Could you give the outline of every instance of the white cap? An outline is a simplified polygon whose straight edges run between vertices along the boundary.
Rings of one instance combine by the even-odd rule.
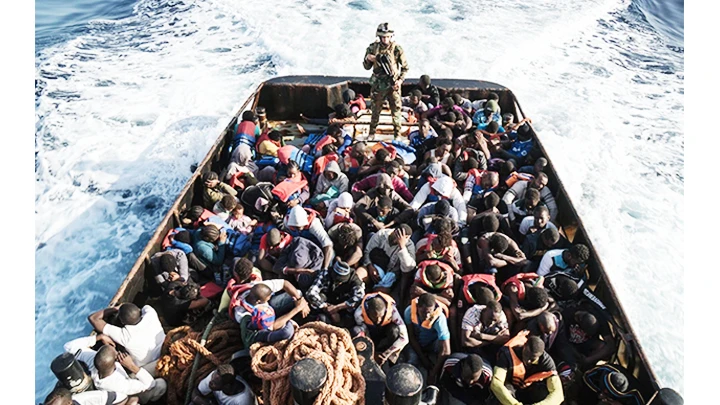
[[[295,205],[288,213],[288,218],[287,225],[297,227],[304,227],[309,224],[308,220],[308,216],[306,212],[300,205]]]

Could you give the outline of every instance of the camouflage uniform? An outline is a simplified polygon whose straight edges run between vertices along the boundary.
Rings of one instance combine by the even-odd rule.
[[[395,138],[399,137],[402,123],[401,106],[402,106],[400,90],[393,90],[393,86],[394,82],[393,77],[387,76],[377,60],[374,63],[367,60],[367,55],[378,55],[382,53],[387,55],[395,76],[395,80],[403,81],[409,68],[402,48],[392,41],[386,48],[379,40],[368,46],[363,63],[364,68],[369,71],[372,67],[373,72],[370,81],[371,86],[372,112],[369,135],[374,135],[378,123],[384,100],[388,99],[391,112]]]

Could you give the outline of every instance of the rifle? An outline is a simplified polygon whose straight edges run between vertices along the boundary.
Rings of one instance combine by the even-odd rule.
[[[397,80],[396,75],[389,60],[387,55],[385,54],[379,54],[377,57],[377,61],[383,70],[385,74],[392,78],[393,82]]]

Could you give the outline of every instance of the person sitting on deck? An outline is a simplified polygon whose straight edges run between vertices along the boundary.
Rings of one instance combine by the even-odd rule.
[[[646,402],[637,388],[639,385],[631,373],[619,365],[613,364],[604,364],[593,368],[585,372],[582,377],[582,386],[579,391],[578,402],[572,399],[568,401],[569,405],[592,404],[633,405],[639,405],[646,404]]]
[[[479,124],[487,124],[488,120],[488,115],[486,115],[486,111],[493,112],[489,119],[501,123],[501,113],[499,105],[499,97],[496,93],[492,92],[488,94],[488,98],[485,102],[482,108],[478,108],[472,118],[472,123],[476,126]]]
[[[326,204],[325,201],[337,198],[340,194],[348,191],[349,183],[348,177],[341,171],[338,163],[334,161],[330,161],[318,178],[314,190],[315,190],[310,201],[313,204],[320,205],[320,203]]]
[[[42,405],[138,405],[139,399],[134,396],[129,397],[124,394],[120,394],[111,391],[95,390],[91,390],[73,394],[66,388],[62,387],[56,387],[45,399]]]
[[[323,222],[316,211],[305,209],[298,205],[289,210],[284,219],[284,227],[287,232],[294,237],[301,236],[312,241],[322,248],[323,254],[323,260],[322,269],[328,269],[332,258],[333,244],[324,227]]]
[[[159,400],[165,393],[167,389],[167,382],[161,378],[154,378],[146,369],[139,366],[134,362],[131,355],[123,352],[118,352],[115,348],[115,342],[106,335],[101,334],[78,338],[69,342],[64,345],[64,352],[75,355],[78,360],[86,364],[96,389],[104,391],[110,391],[127,396],[138,396],[140,405]],[[99,342],[103,342],[102,346],[96,351],[92,349]]]
[[[291,278],[301,291],[306,291],[310,287],[318,271],[321,270],[324,259],[323,251],[312,240],[299,236],[295,236],[285,250],[280,253],[276,262],[273,266],[273,272],[278,275],[283,276],[291,276]]]
[[[564,310],[562,314],[565,324],[557,338],[555,351],[562,366],[566,364],[573,375],[577,370],[584,371],[596,365],[598,361],[610,359],[617,347],[615,339],[612,334],[609,323],[603,316],[594,314],[585,307],[581,306]]]
[[[192,325],[196,322],[198,318],[204,319],[203,315],[213,308],[208,299],[200,295],[200,289],[197,284],[185,282],[178,280],[173,280],[167,286],[161,298],[160,307],[162,308],[163,318],[166,323],[171,326],[176,327],[184,325]]]
[[[428,107],[433,106],[438,106],[440,103],[440,96],[438,88],[434,85],[431,84],[431,78],[425,74],[420,77],[417,88],[416,89],[420,90],[422,94],[421,99]]]
[[[534,146],[531,129],[528,125],[521,125],[517,131],[518,132],[511,132],[509,136],[510,140],[506,143],[507,149],[500,148],[495,151],[495,156],[507,160],[512,159],[515,163],[517,167],[524,165],[530,153]]]
[[[498,272],[500,278],[504,280],[514,273],[526,263],[526,258],[513,239],[499,232],[489,232],[482,235],[479,239],[477,244],[480,254],[481,264],[487,273]]]
[[[458,106],[463,109],[468,116],[472,116],[473,109],[473,105],[471,101],[469,99],[465,98],[460,94],[459,93],[455,93],[451,95],[451,96],[456,106]]]
[[[363,212],[364,219],[366,224],[365,228],[367,235],[371,237],[372,234],[382,229],[391,228],[395,227],[397,225],[396,220],[400,213],[398,209],[393,206],[393,202],[391,198],[387,196],[381,196],[373,207]]]
[[[272,271],[272,267],[276,262],[282,252],[289,246],[293,239],[292,235],[276,228],[272,228],[265,234],[261,236],[258,254],[256,261],[257,267],[264,272],[268,273]]]
[[[411,304],[405,309],[404,316],[405,325],[408,325],[409,345],[405,348],[410,358],[410,363],[418,363],[428,371],[427,384],[434,384],[447,356],[451,354],[450,333],[447,322],[447,307],[437,302],[434,295],[427,293],[411,300]]]
[[[232,319],[239,323],[245,315],[252,314],[242,304],[253,286],[257,284],[263,284],[270,288],[273,295],[270,300],[269,303],[277,315],[281,316],[289,312],[294,306],[296,301],[302,299],[302,293],[297,290],[289,281],[281,279],[263,280],[259,272],[253,267],[253,263],[249,260],[245,258],[240,258],[236,262],[233,268],[233,276],[223,294],[221,300],[218,311],[227,309]],[[310,311],[304,311],[300,313],[304,318]]]
[[[412,230],[407,224],[401,224],[397,229],[383,229],[375,233],[366,245],[363,260],[363,265],[367,270],[370,277],[377,282],[375,288],[388,294],[400,274],[400,298],[401,306],[404,301],[406,292],[409,288],[412,281],[412,273],[415,269],[416,264],[415,257],[415,247],[410,238]]]
[[[342,94],[343,102],[349,105],[353,114],[356,114],[367,109],[367,106],[364,98],[362,94],[356,94],[354,90],[347,88],[349,89],[344,90]]]
[[[308,154],[292,145],[286,145],[278,149],[278,158],[281,164],[280,168],[278,168],[278,177],[284,173],[283,166],[287,166],[293,160],[298,166],[301,172],[308,176],[312,176],[313,172],[313,164],[315,159],[314,155]]]
[[[150,259],[152,269],[155,271],[155,281],[162,287],[172,280],[170,279],[176,277],[184,281],[188,281],[190,278],[190,274],[187,257],[183,251],[179,249],[170,249],[165,251],[154,254]],[[174,273],[174,277],[170,276]]]
[[[247,235],[251,233],[256,225],[258,221],[244,214],[244,206],[241,204],[236,204],[234,208],[230,212],[230,214],[226,220],[226,223],[234,230],[242,234]]]
[[[500,404],[505,405],[530,404],[541,403],[545,405],[560,405],[564,399],[562,385],[553,360],[550,355],[545,352],[544,344],[541,339],[535,336],[528,336],[528,331],[522,331],[508,342],[499,352],[496,364],[493,371],[493,376],[490,388]]]
[[[261,132],[259,125],[259,119],[256,113],[250,110],[248,110],[243,112],[239,120],[236,124],[234,130],[233,148],[237,147],[240,143],[248,145],[251,149],[255,148],[256,137],[260,136]]]
[[[346,263],[350,266],[356,269],[359,278],[365,282],[367,279],[367,271],[360,265],[363,257],[362,230],[357,224],[348,222],[343,222],[335,225],[327,231],[334,244],[334,251],[335,257]]]
[[[550,221],[550,216],[549,209],[543,205],[538,205],[533,210],[533,214],[522,219],[519,225],[518,232],[524,237],[530,234],[537,233],[545,229],[553,228],[557,230],[556,225]]]
[[[398,175],[400,170],[400,166],[396,161],[391,161],[385,165],[385,173],[380,173],[372,175],[354,183],[351,190],[356,200],[361,198],[365,193],[367,191],[377,186],[384,175],[389,176],[393,189],[407,202],[412,201],[413,196],[403,181]]]
[[[537,270],[537,274],[541,276],[545,276],[553,272],[560,271],[580,276],[584,275],[586,266],[585,263],[589,260],[590,252],[587,246],[583,244],[576,244],[568,249],[559,249],[549,250],[543,257]]]
[[[424,112],[428,110],[427,106],[422,100],[422,93],[419,89],[415,89],[406,97],[401,98],[402,104],[401,111],[405,113],[412,113],[416,118],[421,116]]]
[[[370,175],[374,174],[384,169],[387,164],[388,163],[393,160],[392,154],[387,149],[383,148],[379,148],[374,154],[374,156],[368,160],[365,161],[359,168],[357,174],[357,178],[365,178]]]
[[[454,305],[449,308],[449,322],[452,336],[454,340],[454,346],[459,347],[460,343],[458,339],[461,334],[462,336],[461,322],[467,309],[475,305],[486,305],[492,301],[500,301],[502,294],[499,288],[496,284],[494,275],[486,274],[470,274],[462,276],[455,284],[456,288]]]
[[[154,308],[149,305],[143,306],[142,310],[132,303],[125,303],[118,307],[105,308],[89,315],[88,320],[98,334],[100,333],[110,338],[115,343],[123,346],[137,365],[148,371],[151,375],[155,376],[155,365],[159,358],[165,335],[162,325]],[[104,320],[115,313],[121,326],[116,326]]]
[[[463,199],[476,211],[482,211],[484,198],[490,193],[495,191],[499,184],[499,176],[497,172],[491,171],[482,171],[475,169],[471,169],[468,174],[464,184]]]
[[[547,352],[555,354],[554,345],[560,332],[564,328],[564,324],[562,316],[559,312],[547,310],[539,315],[528,322],[527,327],[530,336],[537,336],[543,341]]]
[[[291,338],[295,332],[297,326],[291,319],[297,315],[308,312],[309,308],[306,300],[302,297],[296,301],[293,308],[287,313],[276,318],[275,311],[269,303],[272,296],[272,290],[265,284],[254,284],[246,298],[241,303],[248,311],[242,317],[240,321],[241,339],[246,350],[256,342],[272,343]]]
[[[425,149],[426,150],[425,144],[428,143],[432,139],[436,139],[438,135],[436,131],[432,128],[428,119],[421,118],[418,122],[418,126],[417,129],[412,131],[408,134],[409,146],[414,147],[421,155]],[[433,147],[435,145],[428,145]]]
[[[441,199],[446,199],[451,200],[453,206],[457,209],[459,218],[458,225],[464,225],[467,218],[467,207],[462,195],[455,185],[454,181],[450,177],[444,176],[431,183],[426,184],[419,190],[410,204],[413,209],[417,210],[427,202],[437,201]]]
[[[225,180],[227,184],[234,188],[248,186],[247,181],[256,177],[259,169],[257,165],[252,159],[253,153],[250,147],[244,144],[240,144],[238,147],[233,149],[230,159],[230,162],[225,171]]]
[[[212,269],[214,273],[219,273],[226,256],[228,234],[225,229],[221,230],[213,224],[209,223],[201,228],[192,232],[191,236],[193,244],[193,248],[198,258],[203,264]]]
[[[218,217],[227,222],[228,217],[229,217],[232,210],[239,204],[237,198],[228,194],[224,194],[220,201],[216,202],[212,210]]]
[[[524,198],[518,199],[507,205],[507,216],[513,229],[517,229],[523,219],[532,213],[535,208],[540,204],[540,192],[534,188],[529,188],[526,192]]]
[[[504,309],[512,332],[523,329],[528,320],[539,315],[544,311],[548,309],[550,303],[548,293],[542,286],[542,278],[533,273],[520,273],[507,280],[500,288],[509,306]]]
[[[410,299],[415,298],[427,293],[434,295],[436,300],[448,308],[450,307],[454,297],[453,285],[457,277],[454,272],[451,266],[443,262],[436,260],[423,260],[418,263],[417,267],[418,269],[415,275],[413,283],[410,290]]]
[[[278,157],[278,152],[279,148],[283,146],[282,143],[282,132],[275,130],[271,130],[267,135],[267,139],[260,141],[257,147],[259,154],[263,156],[267,156]]]
[[[220,201],[224,195],[230,195],[234,197],[237,196],[237,191],[227,184],[219,181],[218,174],[211,171],[206,173],[201,177],[204,185],[203,198],[203,206],[208,209],[213,209],[216,203]]]
[[[381,292],[373,292],[365,295],[359,306],[355,311],[354,316],[356,326],[352,330],[354,336],[363,335],[369,337],[375,345],[375,360],[380,367],[387,361],[396,363],[401,352],[409,341],[407,328],[393,298]]]
[[[432,223],[437,218],[445,218],[450,219],[453,223],[457,223],[458,219],[458,214],[457,209],[452,206],[447,200],[439,200],[439,201],[426,204],[419,209],[417,215],[417,223],[424,234],[428,233]]]
[[[446,97],[441,103],[441,105],[430,109],[423,114],[422,118],[426,118],[430,120],[431,125],[438,133],[446,128],[450,129],[455,137],[459,136],[471,128],[472,124],[470,116],[460,107],[455,106],[454,102],[451,97]],[[448,121],[454,118],[457,121]],[[450,113],[454,114],[451,117]]]
[[[537,177],[532,182],[526,181],[518,181],[502,196],[502,201],[508,206],[516,200],[524,198],[528,189],[533,188],[539,190],[542,203],[550,210],[550,219],[554,221],[557,216],[558,210],[557,205],[551,191],[547,186],[548,178],[545,173],[539,173]]]
[[[447,166],[450,167],[453,165],[454,158],[451,150],[453,143],[451,139],[445,138],[443,137],[436,142],[436,147],[432,149],[425,153],[424,160],[426,161],[430,158],[435,158],[435,161]]]
[[[247,382],[239,376],[236,376],[233,367],[229,364],[222,364],[204,378],[193,391],[192,400],[192,405],[209,405],[213,404],[224,405],[255,405],[257,402],[255,396]]]
[[[370,211],[379,204],[380,199],[384,197],[389,197],[392,202],[392,207],[399,212],[392,220],[394,225],[406,222],[412,218],[414,212],[408,203],[394,190],[390,176],[382,172],[378,178],[376,186],[367,191],[362,197],[357,200],[353,209],[356,218],[360,227],[365,230],[363,237],[366,241],[372,236],[371,233],[377,230],[387,228],[387,226],[382,226],[381,223],[389,224],[388,215],[384,221],[378,221],[378,217],[373,215],[381,210]]]
[[[330,201],[324,221],[325,228],[327,230],[340,223],[351,223],[355,221],[352,215],[353,199],[351,194],[347,192],[344,192],[336,198]]]
[[[490,362],[476,354],[458,353],[453,353],[444,362],[440,376],[438,380],[440,388],[446,395],[448,405],[461,405],[475,403],[482,403],[488,396],[490,392],[489,389],[492,378],[492,368]]]
[[[496,301],[490,301],[483,305],[475,304],[466,311],[462,319],[460,341],[462,347],[470,352],[478,354],[491,359],[495,359],[497,351],[510,339],[509,325],[505,314],[500,303]]]
[[[521,245],[521,249],[530,263],[526,269],[528,271],[536,271],[543,257],[548,251],[557,249],[562,250],[569,248],[570,244],[565,237],[561,236],[556,228],[547,228],[539,232],[533,233],[527,236]]]
[[[331,270],[323,270],[318,273],[307,292],[306,296],[311,308],[318,313],[318,319],[342,327],[350,327],[353,323],[354,311],[365,295],[365,286],[352,267],[336,258]]]
[[[364,166],[368,165],[374,156],[371,150],[364,141],[358,141],[353,144],[350,147],[346,148],[343,154],[341,154],[340,164],[342,169],[347,175],[350,180],[354,182],[358,175],[359,170]]]
[[[433,260],[441,260],[451,267],[452,271],[462,274],[462,263],[460,251],[450,231],[445,230],[437,233],[427,233],[424,238],[417,242],[416,247],[416,260],[420,261],[428,259]]]

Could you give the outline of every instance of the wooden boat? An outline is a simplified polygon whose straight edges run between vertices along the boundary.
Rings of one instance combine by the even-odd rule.
[[[110,303],[110,306],[125,302],[133,302],[141,307],[146,301],[147,278],[146,271],[151,256],[161,250],[162,240],[170,229],[180,226],[180,213],[192,206],[201,204],[203,187],[201,179],[203,174],[209,171],[221,172],[229,160],[228,148],[233,138],[233,129],[242,111],[259,106],[265,107],[269,124],[285,131],[285,135],[296,136],[300,113],[307,117],[325,117],[342,98],[341,94],[347,87],[364,96],[370,94],[370,84],[366,78],[354,77],[307,76],[287,76],[272,79],[260,84],[238,111],[201,161],[160,223]],[[572,243],[583,243],[589,247],[591,254],[589,270],[591,287],[596,295],[607,306],[607,310],[614,320],[613,331],[618,345],[613,361],[631,372],[640,384],[639,389],[645,399],[655,398],[661,387],[635,334],[588,234],[549,158],[541,142],[533,131],[533,136],[549,163],[545,171],[549,178],[549,186],[557,202],[559,214],[556,221],[559,229]],[[526,116],[517,99],[510,89],[495,83],[473,80],[433,79],[433,83],[444,93],[459,93],[471,100],[484,99],[491,91],[499,95],[499,104],[503,112],[512,112],[518,121]],[[351,133],[360,141],[366,136],[369,117],[361,117],[358,124],[351,125]],[[418,80],[408,79],[403,83],[403,94],[413,88]],[[380,125],[379,133],[391,133],[391,125]],[[389,117],[383,117],[385,124],[389,123]],[[647,403],[662,403],[656,401],[651,400]]]

